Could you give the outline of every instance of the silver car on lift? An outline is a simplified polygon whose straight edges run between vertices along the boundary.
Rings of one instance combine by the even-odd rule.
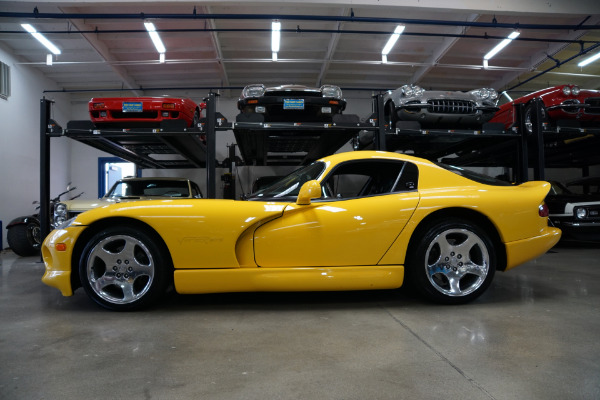
[[[385,121],[392,129],[396,128],[399,121],[416,121],[421,125],[409,124],[413,127],[443,129],[480,129],[484,123],[491,119],[498,110],[496,103],[498,95],[494,89],[488,88],[482,88],[469,91],[457,91],[427,90],[415,85],[405,85],[384,95]]]

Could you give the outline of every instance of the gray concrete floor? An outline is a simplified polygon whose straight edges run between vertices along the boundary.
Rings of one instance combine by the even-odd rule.
[[[474,303],[462,306],[443,306],[428,304],[402,290],[373,292],[230,294],[171,297],[157,309],[133,313],[105,312],[89,300],[80,288],[71,299],[62,297],[59,292],[40,283],[43,266],[36,257],[19,258],[6,251],[0,255],[0,399],[418,399],[600,399],[600,249],[593,246],[561,245],[539,259],[505,273],[498,273],[490,290]]]

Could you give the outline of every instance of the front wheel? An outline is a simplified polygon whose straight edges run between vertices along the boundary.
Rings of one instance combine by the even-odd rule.
[[[89,297],[100,305],[108,309],[118,311],[127,311],[145,308],[154,304],[164,295],[173,275],[173,267],[165,245],[158,237],[146,231],[127,227],[110,227],[96,234],[85,247],[79,263],[79,272],[82,285]]]
[[[432,224],[425,231],[415,249],[414,253],[409,255],[407,265],[407,278],[424,296],[433,301],[445,304],[460,304],[469,302],[480,296],[489,286],[492,282],[496,266],[496,252],[494,246],[487,233],[476,225],[457,219],[451,219]]]
[[[13,251],[16,254],[23,257],[38,255],[41,245],[41,234],[40,225],[36,222],[30,222],[23,224],[18,224],[8,228],[7,235],[7,241],[9,246]]]

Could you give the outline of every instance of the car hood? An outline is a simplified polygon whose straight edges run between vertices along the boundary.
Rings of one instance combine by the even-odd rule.
[[[161,196],[128,196],[130,197],[112,198],[90,199],[79,199],[64,201],[60,202],[66,205],[69,211],[85,211],[93,209],[99,207],[113,204],[133,201],[148,200],[157,200],[172,199],[172,198]],[[180,199],[179,197],[174,199]]]

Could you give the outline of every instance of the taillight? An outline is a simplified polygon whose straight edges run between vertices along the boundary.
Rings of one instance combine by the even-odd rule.
[[[101,109],[105,108],[105,104],[101,102],[102,103],[93,103],[93,109]]]
[[[541,204],[539,207],[539,216],[544,218],[549,216],[549,210],[546,204]]]
[[[167,109],[175,109],[175,104],[173,103],[163,103],[162,106],[162,108]]]

